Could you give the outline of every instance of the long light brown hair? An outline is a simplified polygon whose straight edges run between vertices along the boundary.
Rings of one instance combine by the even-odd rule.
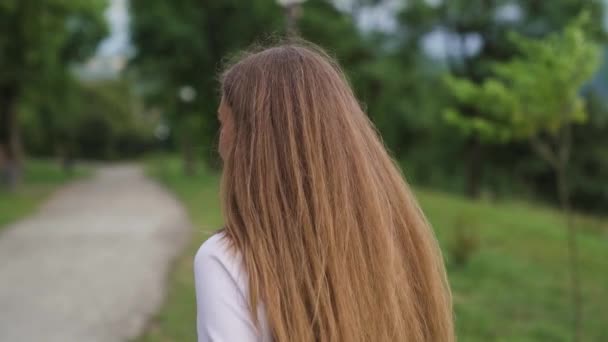
[[[408,186],[386,150],[372,124],[359,105],[338,65],[319,48],[298,43],[281,45],[245,55],[222,74],[223,102],[233,119],[233,136],[228,153],[224,157],[222,192],[226,234],[233,246],[242,254],[248,280],[251,313],[257,323],[256,308],[262,302],[275,341],[347,341],[429,341],[448,342],[454,340],[451,300],[441,253],[433,233]]]

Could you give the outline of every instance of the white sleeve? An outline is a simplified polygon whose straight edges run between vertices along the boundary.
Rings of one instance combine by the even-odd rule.
[[[243,292],[243,283],[237,268],[226,252],[221,250],[221,240],[216,236],[212,236],[197,252],[194,263],[197,310],[197,330],[199,342],[255,342],[259,341],[255,326],[251,320],[246,298]]]

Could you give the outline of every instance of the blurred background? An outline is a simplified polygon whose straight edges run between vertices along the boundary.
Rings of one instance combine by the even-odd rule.
[[[460,341],[608,341],[608,34],[608,1],[600,0],[206,0],[0,0],[0,250],[4,264],[23,257],[7,251],[20,240],[12,240],[30,219],[46,230],[47,220],[83,220],[69,204],[42,217],[39,210],[68,196],[75,201],[97,196],[93,184],[103,177],[103,188],[129,192],[132,204],[169,193],[179,200],[194,228],[173,264],[162,304],[146,314],[136,333],[138,341],[191,341],[195,339],[195,310],[191,263],[197,247],[221,222],[218,199],[219,159],[217,153],[218,73],[226,59],[253,44],[269,44],[283,37],[300,36],[321,46],[341,63],[356,93],[416,193],[437,234],[445,256],[454,297],[457,333]],[[164,185],[158,193],[143,193],[132,173],[141,172],[147,181]],[[111,205],[87,220],[120,217]],[[0,304],[0,324],[17,320]],[[0,280],[16,276],[0,266]],[[0,285],[0,303],[10,295]],[[136,241],[127,250],[139,248]]]

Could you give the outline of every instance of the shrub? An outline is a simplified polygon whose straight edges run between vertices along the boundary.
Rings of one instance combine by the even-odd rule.
[[[476,222],[470,215],[462,214],[454,218],[451,231],[451,235],[448,244],[448,251],[451,263],[457,266],[462,266],[466,265],[474,254],[478,251],[480,244],[479,234]]]

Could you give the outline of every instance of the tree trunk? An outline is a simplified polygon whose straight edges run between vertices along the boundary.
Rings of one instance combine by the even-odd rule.
[[[291,4],[284,7],[285,14],[285,23],[287,36],[292,37],[297,36],[299,32],[298,33],[297,21],[301,14],[301,8],[299,4]]]
[[[466,172],[465,179],[466,183],[465,186],[466,195],[471,198],[479,198],[480,194],[483,169],[482,171],[483,164],[482,145],[477,137],[473,137],[468,141],[466,148]]]
[[[59,158],[61,165],[62,170],[67,174],[69,175],[73,175],[74,171],[74,158],[71,152],[67,147],[66,149],[60,152],[59,154]]]
[[[18,88],[16,84],[8,84],[0,86],[0,185],[9,189],[14,189],[20,179],[21,167],[21,149],[18,129],[17,116],[17,110]]]
[[[196,159],[194,150],[194,146],[192,144],[190,137],[184,136],[182,142],[182,150],[183,166],[184,174],[187,176],[194,176],[196,172]]]
[[[566,171],[566,164],[560,163],[556,169],[556,183],[558,190],[558,194],[561,208],[566,221],[569,267],[571,292],[572,298],[572,321],[573,341],[577,342],[582,340],[582,294],[580,274],[578,264],[579,254],[577,240],[577,231],[572,221],[571,207],[569,189]]]

